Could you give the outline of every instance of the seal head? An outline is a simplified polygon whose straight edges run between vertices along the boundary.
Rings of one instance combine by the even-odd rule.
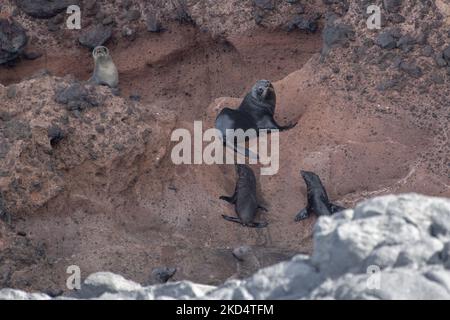
[[[92,53],[95,63],[95,68],[94,73],[90,81],[100,85],[106,85],[112,88],[117,87],[119,81],[118,76],[118,71],[113,61],[109,52],[108,48],[103,46],[99,46],[94,49]]]
[[[269,80],[258,80],[252,88],[251,90],[251,94],[252,98],[261,103],[267,103],[274,106],[275,108],[276,101],[276,97],[275,90],[272,84]],[[274,111],[274,107],[273,110],[271,111]]]
[[[337,212],[346,209],[342,207],[337,205],[330,202],[326,191],[323,185],[319,176],[313,172],[301,170],[301,175],[304,180],[307,187],[307,206],[298,213],[295,218],[295,221],[299,221],[303,220],[307,218],[312,214],[316,214],[318,216],[327,215],[331,215]]]

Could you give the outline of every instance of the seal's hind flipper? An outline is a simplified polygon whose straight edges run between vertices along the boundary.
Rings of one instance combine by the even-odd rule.
[[[245,226],[253,228],[264,228],[268,226],[268,223],[266,222],[256,223],[258,222],[254,222],[246,225]]]
[[[222,215],[222,216],[225,220],[237,223],[242,224],[241,220],[239,218],[227,216],[226,215]]]
[[[307,219],[309,216],[309,212],[308,214],[307,208],[302,209],[296,216],[295,219],[296,223],[297,222]]]
[[[332,214],[342,211],[347,209],[343,207],[338,205],[334,204],[331,203],[330,205],[331,209],[331,212]]]

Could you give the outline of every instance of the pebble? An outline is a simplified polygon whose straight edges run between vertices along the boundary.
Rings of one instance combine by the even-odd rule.
[[[447,66],[447,63],[445,59],[444,59],[442,54],[436,54],[435,57],[435,61],[438,67],[442,68],[443,67]]]
[[[266,10],[273,10],[275,7],[274,1],[272,0],[254,0],[254,2],[255,6],[261,9]]]
[[[422,50],[422,54],[427,57],[431,57],[432,56],[434,51],[432,47],[430,45],[426,45]]]
[[[141,14],[139,10],[129,10],[126,15],[126,19],[131,22],[138,20],[141,16]]]
[[[443,52],[442,56],[444,60],[448,63],[450,62],[450,46],[448,46]]]
[[[400,64],[400,69],[410,75],[416,78],[420,78],[423,74],[423,72],[421,68],[414,63],[412,62],[405,62],[405,61]]]
[[[92,26],[88,28],[79,36],[79,40],[80,44],[91,49],[93,49],[98,46],[100,46],[104,44],[111,38],[112,34],[112,28],[109,26],[105,26],[101,24],[97,24]]]
[[[393,36],[390,31],[385,31],[378,36],[376,40],[376,44],[380,47],[384,49],[393,49],[395,48],[397,44],[394,37]]]
[[[147,29],[150,33],[151,32],[157,33],[162,31],[161,23],[160,22],[154,14],[149,14],[146,21]]]

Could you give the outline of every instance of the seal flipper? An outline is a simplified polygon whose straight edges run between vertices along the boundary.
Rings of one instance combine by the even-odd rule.
[[[224,144],[225,147],[229,147],[234,150],[234,152],[238,153],[245,156],[247,158],[254,160],[259,160],[259,156],[260,155],[256,154],[247,148],[239,148],[238,146],[234,144],[230,144],[226,142]],[[243,150],[241,149],[244,149],[244,152],[240,152]]]
[[[226,196],[222,196],[218,199],[223,200],[231,204],[235,204],[237,199],[237,193],[235,190],[235,193],[230,197]]]
[[[265,212],[268,212],[268,209],[260,205],[258,205],[257,209],[259,209]]]
[[[345,210],[347,209],[343,207],[332,203],[330,205],[331,211],[333,214],[341,211]]]
[[[260,223],[254,222],[247,224],[243,224],[241,220],[240,219],[236,217],[232,217],[224,215],[221,216],[225,219],[225,220],[233,222],[238,223],[244,226],[254,228],[264,228],[268,226],[268,224],[269,223],[265,222]]]
[[[245,226],[253,228],[264,228],[268,226],[268,224],[269,223],[265,222],[260,223],[254,222],[251,223],[243,226]]]
[[[266,129],[271,130],[269,129],[275,130],[279,130],[280,132],[288,130],[294,128],[298,123],[299,122],[292,123],[288,125],[284,126],[279,125],[272,117],[271,119],[267,121],[270,123],[266,124],[265,124],[264,128],[259,128],[262,129]]]
[[[293,128],[299,123],[297,122],[284,126],[279,126],[278,124],[278,129],[280,132],[288,130]]]
[[[303,209],[296,215],[295,220],[297,222],[307,219],[309,216],[309,214],[307,209],[306,207]]]
[[[225,220],[237,223],[242,224],[241,220],[239,218],[227,216],[226,215],[222,215],[222,216]]]

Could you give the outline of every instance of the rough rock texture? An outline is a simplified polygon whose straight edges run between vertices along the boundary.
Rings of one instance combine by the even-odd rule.
[[[7,62],[11,61],[17,58],[23,51],[26,45],[28,40],[27,36],[23,27],[16,22],[7,20],[0,17],[0,65]]]
[[[83,26],[89,26],[97,24],[107,25],[113,28],[117,37],[124,28],[137,29],[143,31],[147,29],[146,25],[149,19],[154,20],[148,30],[152,32],[161,30],[159,23],[161,23],[164,31],[166,26],[179,25],[193,25],[210,34],[214,37],[237,35],[252,29],[262,28],[266,30],[284,29],[288,27],[291,20],[306,16],[311,13],[320,15],[327,10],[321,0],[312,0],[290,3],[284,0],[257,1],[253,0],[232,0],[219,2],[214,0],[178,0],[168,1],[152,0],[148,1],[134,0],[124,2],[120,0],[99,0],[95,1],[87,0],[60,0],[56,1],[44,0],[4,0],[5,6],[18,7],[17,19],[29,26],[29,30],[38,38],[43,40],[47,37],[39,30],[51,31],[62,41],[76,39],[78,32],[65,32],[64,28],[60,26],[67,16],[65,10],[68,5],[79,5],[81,9]],[[35,22],[32,18],[40,19]]]
[[[221,214],[228,214],[228,208],[217,199],[232,183],[234,172],[225,166],[174,166],[167,152],[174,145],[168,141],[173,128],[192,127],[192,121],[202,119],[211,101],[222,96],[241,96],[253,82],[260,78],[280,79],[303,66],[320,47],[320,35],[309,36],[301,32],[268,31],[218,40],[189,24],[162,25],[168,31],[156,34],[145,31],[131,44],[113,37],[108,46],[120,74],[120,91],[112,94],[108,89],[82,85],[92,74],[93,64],[91,53],[78,44],[78,35],[84,31],[71,31],[62,39],[58,34],[39,29],[44,22],[19,15],[15,19],[27,21],[29,32],[33,38],[31,49],[43,52],[43,56],[33,61],[19,61],[15,67],[2,69],[0,73],[2,98],[0,105],[4,143],[0,145],[0,155],[5,159],[0,176],[0,190],[4,200],[3,214],[15,230],[24,230],[33,243],[46,243],[48,255],[56,261],[49,273],[56,286],[62,287],[67,265],[77,264],[87,274],[107,269],[141,283],[148,282],[152,268],[163,266],[177,267],[174,280],[185,279],[217,284],[230,277],[272,264],[289,258],[298,252],[308,252],[311,243],[310,231],[304,233],[305,242],[293,241],[299,230],[291,221],[290,212],[286,211],[281,223],[289,226],[289,235],[273,241],[270,234],[223,225]],[[244,244],[253,247],[257,262],[249,268],[238,265],[231,255],[231,250]],[[22,274],[29,284],[21,287],[27,290],[46,289],[36,274]],[[152,130],[146,141],[140,136],[147,128]],[[167,113],[177,115],[178,121],[173,117],[165,121]],[[43,122],[39,129],[39,139],[34,125]],[[61,77],[72,74],[78,81]],[[16,113],[10,114],[16,105],[20,105]],[[199,266],[203,266],[204,274],[197,271]],[[14,160],[20,152],[23,159]],[[310,228],[310,222],[299,228]]]
[[[229,278],[288,259],[297,253],[311,253],[314,217],[298,224],[293,224],[293,217],[306,203],[306,191],[298,170],[312,170],[321,176],[332,201],[348,207],[377,195],[417,192],[432,196],[450,197],[448,88],[449,78],[448,6],[445,1],[405,1],[399,6],[380,0],[373,3],[389,5],[389,11],[383,11],[383,30],[367,30],[364,18],[367,1],[298,1],[292,5],[287,1],[212,1],[206,0],[168,1],[82,1],[82,30],[65,30],[65,12],[48,19],[34,19],[15,6],[15,1],[5,0],[1,3],[15,13],[11,17],[25,28],[30,39],[26,52],[42,52],[41,57],[33,61],[20,58],[14,65],[0,66],[0,168],[0,216],[11,225],[14,234],[23,232],[34,247],[45,243],[47,256],[53,263],[46,279],[63,289],[66,266],[78,264],[84,275],[107,269],[139,283],[145,283],[154,267],[167,266],[178,268],[173,280],[188,280],[216,285]],[[295,128],[280,135],[280,172],[272,177],[258,177],[260,201],[269,208],[267,230],[251,230],[223,221],[221,214],[233,214],[232,209],[218,200],[219,195],[232,193],[235,181],[233,166],[175,166],[166,152],[173,146],[167,139],[174,127],[192,130],[193,120],[203,120],[204,127],[211,127],[220,108],[237,106],[256,79],[272,79],[278,95],[275,117],[281,123],[300,121]],[[90,77],[93,67],[90,51],[78,43],[79,36],[86,28],[100,24],[113,28],[108,46],[121,78],[120,91],[78,85]],[[39,273],[16,272],[12,286],[30,291],[47,289]],[[291,22],[306,21],[311,17],[318,17],[318,32],[286,31]],[[251,247],[253,263],[239,264],[232,256],[233,249],[243,246]],[[149,32],[146,25],[149,15],[156,18],[164,32]],[[389,32],[393,40],[385,49],[376,44],[382,32]],[[400,266],[411,259],[406,251],[398,262]],[[392,256],[387,249],[380,253],[380,259]],[[426,242],[422,245],[423,251],[435,244]],[[153,130],[149,138],[145,138],[147,130]],[[77,81],[62,77],[72,75]]]
[[[129,169],[140,161],[158,162],[165,155],[167,142],[151,140],[163,132],[170,129],[170,125],[163,130],[158,123],[174,123],[174,116],[152,114],[133,103],[126,103],[123,99],[116,97],[105,87],[93,87],[73,81],[46,76],[22,82],[14,88],[15,93],[13,97],[8,98],[8,88],[0,87],[0,96],[2,100],[0,136],[4,150],[0,167],[0,187],[4,201],[16,212],[29,212],[40,207],[51,199],[66,193],[73,193],[83,185],[71,185],[71,179],[66,175],[76,174],[77,171],[89,172],[90,177],[112,193],[127,190],[134,182],[136,178]],[[91,202],[81,194],[78,200]]]
[[[80,35],[79,40],[80,44],[87,47],[91,49],[91,50],[98,46],[105,44],[111,36],[112,30],[110,27],[101,25],[96,25],[88,28]]]
[[[425,197],[415,194],[406,194],[398,196],[389,195],[372,199],[357,205],[354,210],[347,210],[330,217],[322,217],[318,220],[314,233],[314,254],[310,257],[299,255],[288,261],[260,270],[253,275],[243,280],[229,280],[219,287],[206,286],[184,281],[155,286],[143,287],[118,275],[103,272],[90,275],[83,283],[81,290],[72,294],[70,298],[95,299],[450,299],[450,271],[448,263],[448,249],[450,242],[450,199]],[[44,299],[50,297],[40,294],[26,294],[22,291],[0,290],[0,299]],[[376,274],[369,271],[374,267],[378,268]]]
[[[78,5],[80,0],[19,0],[15,0],[19,8],[29,15],[36,18],[41,18],[45,19],[53,17],[59,13],[66,10],[67,7],[71,5]]]
[[[27,238],[23,231],[15,232],[4,222],[0,218],[0,287],[4,288],[11,287],[28,287],[30,279],[25,276],[28,274],[45,274],[51,268],[52,262],[46,255],[46,248],[44,243],[39,243],[35,244]],[[43,279],[43,286],[50,292],[52,288],[52,283],[47,279]]]

